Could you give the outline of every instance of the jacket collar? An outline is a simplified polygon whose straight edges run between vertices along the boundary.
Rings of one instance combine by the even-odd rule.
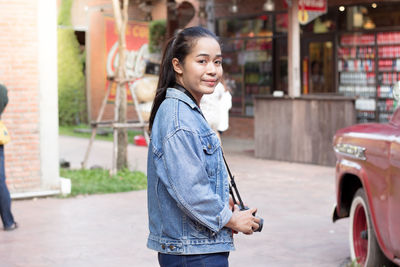
[[[183,92],[175,88],[169,88],[167,89],[166,98],[174,98],[186,103],[187,104],[193,109],[197,109],[202,115],[202,113],[200,109],[196,103],[187,95]]]

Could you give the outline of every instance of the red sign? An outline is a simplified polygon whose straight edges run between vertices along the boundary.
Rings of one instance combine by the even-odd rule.
[[[327,1],[325,0],[299,0],[299,10],[303,10],[317,12],[321,12],[326,13],[327,11]]]
[[[128,21],[126,29],[126,45],[127,49],[126,56],[126,63],[127,79],[139,79],[143,76],[145,69],[144,55],[148,52],[149,32],[148,23],[133,21]],[[106,38],[106,47],[107,59],[106,70],[107,76],[111,77],[114,76],[118,61],[118,35],[114,18],[107,17],[105,18]],[[115,101],[116,89],[116,83],[113,83],[108,100],[108,101]],[[131,102],[132,98],[129,88],[130,84],[127,84],[127,91],[128,101]],[[106,91],[109,85],[109,81],[107,79],[106,86]]]
[[[318,17],[326,13],[327,13],[327,0],[299,0],[298,11],[298,17],[299,23],[304,25],[308,23]]]

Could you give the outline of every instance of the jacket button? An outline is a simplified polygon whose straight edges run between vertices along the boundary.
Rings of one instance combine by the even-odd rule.
[[[208,147],[210,150],[211,148],[211,144],[208,144],[207,148]]]
[[[171,245],[168,247],[172,250],[174,250],[175,247],[172,245]]]
[[[165,244],[162,244],[161,248],[162,246],[162,249],[165,249],[166,245],[165,247]]]

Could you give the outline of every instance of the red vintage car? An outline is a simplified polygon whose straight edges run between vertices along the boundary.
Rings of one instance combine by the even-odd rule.
[[[390,122],[385,124],[371,123],[355,125],[339,130],[334,137],[333,144],[337,159],[336,168],[336,205],[333,216],[333,222],[341,218],[350,217],[349,238],[351,257],[352,261],[356,261],[362,266],[390,266],[396,264],[400,266],[400,107],[394,113]],[[394,86],[393,93],[397,98],[400,91],[400,82]]]

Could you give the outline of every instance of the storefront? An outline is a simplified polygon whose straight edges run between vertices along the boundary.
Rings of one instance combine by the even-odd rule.
[[[300,50],[301,64],[301,95],[343,96],[356,98],[357,122],[374,121],[385,122],[389,119],[395,105],[391,92],[390,85],[400,77],[400,41],[400,3],[379,1],[375,3],[371,1],[328,1],[328,12],[300,28],[301,36]],[[246,121],[251,125],[254,114],[254,97],[283,93],[288,95],[288,9],[281,3],[276,2],[275,11],[262,11],[263,1],[254,1],[253,6],[259,5],[258,9],[253,7],[253,12],[249,12],[248,3],[239,2],[236,14],[229,8],[222,9],[218,14],[218,5],[223,5],[225,1],[216,1],[216,31],[223,43],[224,69],[227,79],[232,80],[233,100],[233,107],[231,111],[231,120],[235,129],[235,120]]]
[[[334,6],[329,8],[328,13],[302,28],[302,50],[303,72],[302,89],[303,93],[320,94],[337,94],[345,96],[356,97],[357,121],[362,122],[376,121],[381,122],[387,122],[392,114],[395,105],[391,90],[391,86],[395,81],[400,80],[400,18],[400,2],[382,2],[368,3],[349,6]]]
[[[219,19],[217,23],[217,34],[222,37],[224,60],[224,67],[225,79],[232,80],[231,85],[233,93],[233,106],[231,112],[232,115],[246,116],[251,117],[254,115],[253,106],[253,95],[270,95],[275,91],[280,90],[287,93],[287,13],[269,13],[253,17]]]

